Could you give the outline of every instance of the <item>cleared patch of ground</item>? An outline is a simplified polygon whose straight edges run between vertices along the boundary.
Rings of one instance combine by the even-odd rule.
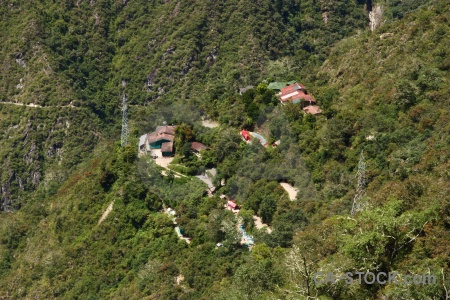
[[[296,198],[298,191],[298,189],[294,187],[287,183],[280,183],[280,184],[287,192],[291,201],[294,201]]]
[[[219,123],[211,120],[202,120],[202,126],[210,128],[214,128],[219,126]]]
[[[255,215],[254,214],[253,218],[255,226],[258,229],[266,228],[266,229],[269,234],[273,231],[272,230],[267,224],[262,223],[262,219],[259,217]]]
[[[176,277],[176,281],[177,285],[181,285],[179,284],[184,280],[184,276],[181,274],[180,274]]]
[[[160,149],[152,149],[150,155],[151,156],[157,156],[157,158],[155,159],[153,159],[157,165],[167,169],[169,164],[173,161],[174,158],[172,157],[163,157]]]

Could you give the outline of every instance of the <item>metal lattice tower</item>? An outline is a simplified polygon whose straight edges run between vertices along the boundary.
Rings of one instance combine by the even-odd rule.
[[[351,212],[352,217],[356,212],[358,212],[364,210],[367,204],[367,203],[363,202],[362,199],[365,193],[366,181],[365,174],[366,168],[364,155],[362,149],[361,153],[360,158],[358,165],[358,171],[356,175],[357,179],[357,185],[356,194],[355,194]]]
[[[128,141],[129,131],[127,115],[127,100],[125,94],[123,95],[122,104],[122,123],[121,142],[121,146],[124,148]]]

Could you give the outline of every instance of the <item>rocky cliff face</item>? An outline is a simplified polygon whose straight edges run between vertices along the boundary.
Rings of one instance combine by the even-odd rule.
[[[369,26],[371,31],[373,31],[377,28],[382,24],[382,20],[383,12],[382,8],[380,4],[375,4],[375,5],[371,11],[369,11]]]
[[[1,198],[0,199],[0,211],[9,211],[11,210],[10,191],[10,184],[9,182],[5,182],[1,184],[0,189]]]

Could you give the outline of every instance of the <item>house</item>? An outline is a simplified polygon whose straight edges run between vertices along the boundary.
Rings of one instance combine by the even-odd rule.
[[[210,148],[207,147],[207,146],[199,142],[192,142],[191,147],[192,152],[200,159],[202,158],[200,152]]]
[[[233,214],[237,215],[239,212],[240,211],[238,206],[237,205],[234,201],[235,200],[227,200],[227,204],[225,206],[226,209],[232,211],[233,213]]]
[[[230,200],[228,200],[227,203],[228,208],[232,209],[236,209],[237,205],[237,204]]]
[[[199,153],[200,151],[208,149],[209,148],[205,145],[199,142],[192,142],[191,149],[192,149],[194,153]]]
[[[304,106],[303,111],[305,111],[305,113],[308,113],[314,115],[320,114],[322,112],[320,108],[317,106],[314,105],[310,105],[305,107]]]
[[[250,135],[248,131],[244,130],[243,131],[242,129],[241,134],[246,141],[249,141],[250,139]]]
[[[163,156],[171,156],[174,154],[173,143],[175,136],[175,130],[176,126],[170,126],[164,125],[166,126],[158,126],[155,131],[147,135],[147,141],[146,146],[150,152],[153,149],[160,149]]]
[[[164,142],[166,143],[162,143],[161,148],[161,152],[163,157],[172,156],[174,154],[173,143],[174,142]]]
[[[311,105],[316,102],[314,98],[310,95],[309,95],[304,86],[299,83],[295,83],[287,86],[280,89],[280,91],[277,95],[281,102],[281,103],[285,104],[286,102],[299,103],[308,103],[308,105]]]

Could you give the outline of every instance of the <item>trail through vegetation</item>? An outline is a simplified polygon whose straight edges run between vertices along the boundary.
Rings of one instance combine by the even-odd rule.
[[[101,217],[98,222],[98,224],[101,224],[106,218],[113,209],[114,203],[114,201],[110,202],[110,203],[106,209],[103,213]]]

